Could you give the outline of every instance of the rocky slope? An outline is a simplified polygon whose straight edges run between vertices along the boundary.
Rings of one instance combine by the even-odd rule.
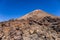
[[[0,40],[60,40],[60,18],[52,15],[48,14],[47,13],[40,10],[36,10],[32,12],[31,12],[28,14],[20,18],[14,19],[8,21],[2,22],[0,22]]]

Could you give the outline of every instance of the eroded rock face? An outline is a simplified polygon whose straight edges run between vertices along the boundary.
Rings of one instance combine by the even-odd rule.
[[[40,17],[39,16],[34,14],[31,16],[31,13],[30,15],[29,13],[30,17],[26,17],[24,20],[24,17],[18,20],[19,19],[6,21],[4,22],[0,22],[0,40],[60,40],[60,18],[56,17],[53,17],[49,15],[48,17],[47,15],[43,17],[44,16]],[[36,13],[40,13],[38,10]],[[42,11],[41,13],[43,13]],[[35,12],[34,11],[34,13],[35,13]]]

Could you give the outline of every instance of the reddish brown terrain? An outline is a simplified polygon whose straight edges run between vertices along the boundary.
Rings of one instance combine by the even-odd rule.
[[[8,21],[2,22],[0,22],[0,40],[60,40],[60,18],[49,14],[43,11],[39,10],[34,10],[36,11],[33,11],[26,15],[20,18],[14,19]]]

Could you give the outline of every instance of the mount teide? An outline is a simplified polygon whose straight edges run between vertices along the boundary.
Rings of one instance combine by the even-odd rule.
[[[49,14],[41,10],[37,10],[33,11],[26,15],[20,18],[15,19],[3,22],[0,22],[0,40],[60,40],[60,18]]]
[[[55,17],[57,16],[54,16],[45,12],[41,10],[35,10],[25,15],[20,18],[17,19],[26,19],[30,17],[37,16],[39,18],[47,16]]]

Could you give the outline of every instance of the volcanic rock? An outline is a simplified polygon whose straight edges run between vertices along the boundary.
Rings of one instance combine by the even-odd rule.
[[[57,17],[53,15],[51,15],[41,10],[35,10],[31,12],[24,16],[20,18],[14,19],[8,21],[2,22],[0,22],[0,40],[60,40],[60,17]]]

